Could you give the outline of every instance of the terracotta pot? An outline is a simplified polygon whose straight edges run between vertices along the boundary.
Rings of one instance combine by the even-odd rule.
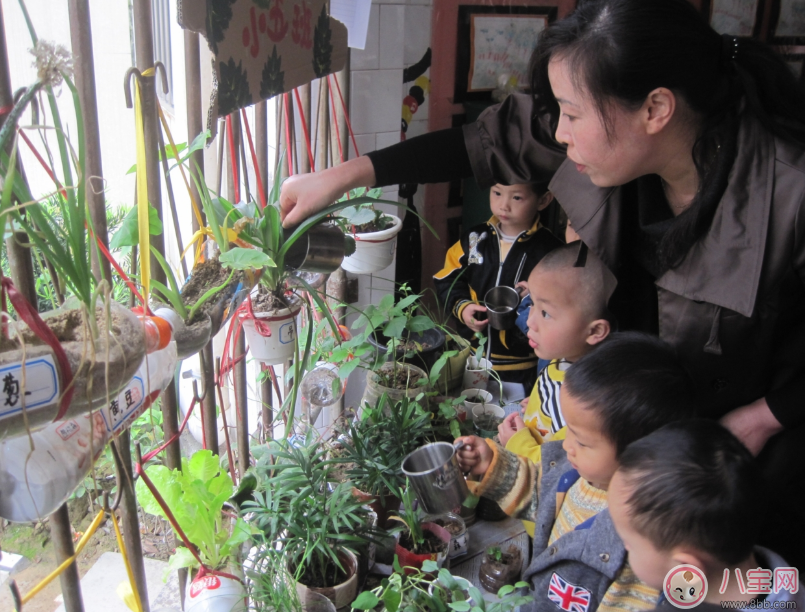
[[[522,566],[522,557],[519,549],[512,547],[507,553],[503,553],[500,561],[494,560],[489,554],[485,554],[479,570],[479,579],[484,589],[492,593],[497,593],[499,589],[506,585],[514,585],[519,579]]]
[[[447,557],[450,540],[450,533],[445,529],[433,523],[423,523],[422,526],[423,531],[428,531],[435,535],[446,544],[443,552],[426,554],[416,554],[401,546],[398,539],[395,549],[395,553],[398,557],[400,566],[406,568],[413,568],[420,569],[425,560],[430,560],[435,561],[440,568]],[[411,573],[408,569],[406,573]]]
[[[339,612],[349,610],[357,595],[358,579],[358,561],[355,554],[345,549],[341,549],[338,553],[339,560],[346,571],[348,577],[346,581],[338,585],[331,587],[309,587],[301,583],[297,582],[296,587],[300,600],[303,604],[310,599],[307,594],[310,592],[318,593],[326,597],[333,603]]]

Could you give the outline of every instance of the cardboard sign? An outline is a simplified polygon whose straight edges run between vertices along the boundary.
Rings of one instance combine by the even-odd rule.
[[[347,57],[347,29],[343,24],[328,15],[325,0],[178,0],[178,18],[181,26],[204,35],[214,56],[216,96],[214,92],[210,112],[211,118],[224,115],[285,92],[343,68]]]

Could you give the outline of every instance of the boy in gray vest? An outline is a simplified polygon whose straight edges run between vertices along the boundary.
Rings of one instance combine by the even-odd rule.
[[[805,588],[800,582],[797,568],[791,567],[777,554],[756,544],[768,499],[761,474],[752,455],[730,432],[715,421],[695,419],[691,421],[670,424],[629,445],[620,458],[620,466],[610,482],[609,505],[611,519],[627,550],[629,562],[637,576],[648,585],[662,590],[659,607],[670,611],[677,607],[694,607],[698,610],[802,608],[805,604]]]
[[[691,383],[670,346],[655,337],[637,333],[615,333],[570,367],[560,391],[567,432],[566,440],[544,443],[539,465],[503,449],[497,443],[473,436],[461,438],[465,445],[457,454],[462,470],[484,475],[474,492],[497,501],[510,516],[535,521],[533,557],[522,578],[532,584],[533,609],[572,612],[651,610],[655,607],[659,591],[640,582],[626,562],[626,552],[607,512],[607,491],[622,452],[632,442],[669,423],[690,418],[693,412]]]

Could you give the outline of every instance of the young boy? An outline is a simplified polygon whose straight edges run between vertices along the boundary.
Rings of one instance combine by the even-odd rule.
[[[487,223],[475,226],[464,232],[460,240],[449,249],[443,269],[434,276],[434,282],[440,302],[471,332],[481,332],[487,329],[488,319],[482,314],[486,311],[483,302],[487,291],[498,285],[515,286],[520,279],[526,278],[531,270],[548,252],[562,244],[547,228],[539,224],[539,214],[553,199],[545,184],[524,184],[507,186],[496,183],[490,190],[490,205],[493,215]],[[525,383],[533,383],[537,358],[529,348],[527,338],[516,328],[504,331],[493,331],[490,335],[491,362],[503,381]]]
[[[553,438],[565,425],[560,403],[559,389],[570,366],[610,334],[610,324],[607,318],[607,303],[615,284],[612,275],[598,258],[578,241],[556,249],[545,256],[535,267],[528,278],[528,290],[533,303],[528,319],[528,340],[535,354],[550,363],[540,372],[522,417],[517,413],[510,414],[499,427],[499,440],[506,449],[528,458],[535,463],[539,462],[540,444]],[[562,432],[556,439],[564,437]],[[581,248],[584,252],[580,261]]]
[[[662,590],[668,575],[669,587],[661,597],[660,608],[674,610],[667,596],[688,607],[703,595],[703,602],[696,610],[722,610],[722,602],[745,602],[741,609],[801,608],[805,603],[805,589],[780,555],[755,545],[768,500],[760,471],[750,453],[730,432],[714,421],[696,419],[666,426],[629,445],[620,458],[620,466],[610,482],[609,501],[611,519],[628,552],[629,562],[638,577],[648,585]],[[707,592],[702,594],[703,581],[696,576],[669,576],[669,571],[679,565],[691,565],[702,571],[707,580]]]
[[[465,444],[457,453],[461,469],[484,475],[474,493],[496,500],[507,514],[536,522],[533,559],[522,577],[531,583],[537,609],[554,609],[554,605],[579,611],[636,611],[654,608],[658,592],[639,582],[625,561],[626,552],[613,527],[607,509],[607,489],[619,463],[620,455],[629,444],[668,423],[692,417],[692,384],[670,347],[657,338],[639,333],[614,334],[570,368],[560,391],[568,435],[565,440],[544,443],[539,465],[501,448],[497,443],[472,436],[459,439]]]

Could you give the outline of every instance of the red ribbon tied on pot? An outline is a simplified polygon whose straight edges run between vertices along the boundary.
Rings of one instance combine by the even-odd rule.
[[[17,289],[9,277],[2,277],[2,289],[8,297],[19,316],[28,326],[36,336],[52,349],[58,365],[62,396],[58,412],[53,421],[56,422],[62,420],[71,402],[74,391],[72,383],[72,370],[66,354],[60,342],[52,331],[44,322],[37,311]]]

